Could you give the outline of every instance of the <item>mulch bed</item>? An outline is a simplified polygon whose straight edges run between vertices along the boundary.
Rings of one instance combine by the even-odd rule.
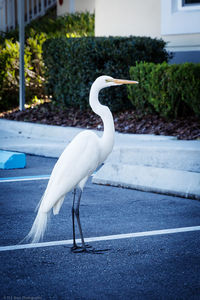
[[[179,139],[189,140],[200,139],[200,119],[193,117],[183,118],[172,120],[167,120],[156,115],[151,115],[141,116],[133,110],[131,110],[113,114],[116,131],[126,133],[166,135],[175,136]],[[20,111],[16,109],[8,112],[0,113],[0,118],[3,118],[11,120],[23,121],[54,125],[97,129],[102,130],[103,126],[101,119],[90,110],[83,111],[71,108],[63,110],[57,108],[50,102],[46,102],[40,105],[36,105],[23,111]]]

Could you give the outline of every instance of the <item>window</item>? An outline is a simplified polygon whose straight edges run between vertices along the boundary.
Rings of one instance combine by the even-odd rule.
[[[179,0],[178,3],[178,9],[181,10],[186,10],[184,11],[190,10],[188,11],[193,10],[200,10],[200,0]]]
[[[183,1],[183,6],[186,5],[200,4],[200,1],[198,0],[183,0],[182,3]]]

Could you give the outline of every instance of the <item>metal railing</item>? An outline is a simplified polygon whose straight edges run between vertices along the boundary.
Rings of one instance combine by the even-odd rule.
[[[20,0],[0,0],[0,31],[5,32],[7,32],[13,29],[15,29],[19,22],[18,21],[18,11],[19,1],[22,1]],[[24,0],[25,5],[24,9],[25,19],[25,24],[27,24],[34,19],[45,14],[46,11],[51,7],[55,5],[56,5],[56,0]]]

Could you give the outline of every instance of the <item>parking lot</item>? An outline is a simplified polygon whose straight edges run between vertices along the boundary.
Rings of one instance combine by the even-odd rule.
[[[19,249],[19,243],[29,231],[34,220],[36,207],[45,189],[48,180],[42,176],[50,174],[56,159],[27,155],[27,167],[24,169],[0,171],[0,179],[1,229],[0,235],[1,275],[1,292],[0,299],[95,299],[200,299],[200,201],[193,200],[108,186],[95,185],[88,182],[84,190],[80,208],[80,214],[84,236],[89,239],[91,245],[98,250],[99,254],[83,253],[75,254],[70,251],[72,235],[72,225],[71,216],[72,194],[68,194],[58,216],[52,216],[44,239],[45,244],[41,247],[27,248]],[[64,241],[62,246],[57,241]],[[47,243],[53,241],[52,246]],[[28,176],[33,176],[31,180]],[[6,177],[11,179],[6,181]]]

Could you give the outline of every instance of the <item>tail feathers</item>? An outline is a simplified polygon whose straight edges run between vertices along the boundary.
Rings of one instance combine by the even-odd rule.
[[[35,211],[36,213],[39,209],[45,194],[46,193],[44,193],[40,200],[35,209]]]
[[[34,222],[30,231],[26,237],[25,239],[27,240],[31,240],[31,243],[36,243],[42,240],[43,236],[47,226],[48,217],[48,213],[41,212],[40,210],[39,210]]]

